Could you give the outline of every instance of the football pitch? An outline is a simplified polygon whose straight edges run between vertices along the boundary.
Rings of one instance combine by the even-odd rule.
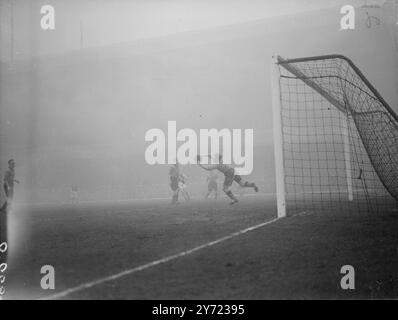
[[[333,213],[329,214],[302,214],[276,220],[276,200],[270,195],[245,195],[237,205],[230,207],[226,199],[211,200],[197,199],[173,207],[167,199],[66,205],[43,205],[27,208],[17,207],[10,218],[10,255],[5,299],[237,299],[329,299],[398,298],[398,212],[392,211],[377,215]],[[342,290],[340,284],[342,276],[340,272],[342,265],[352,265],[355,269],[355,290]],[[55,290],[43,290],[40,286],[42,265],[52,265],[55,270]],[[17,234],[12,234],[17,224],[25,225]]]

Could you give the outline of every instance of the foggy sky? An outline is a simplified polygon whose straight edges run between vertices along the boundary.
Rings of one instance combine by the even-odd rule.
[[[119,0],[115,1],[103,0],[54,0],[50,1],[38,0],[3,0],[1,6],[2,36],[1,61],[9,61],[11,53],[8,49],[9,42],[13,40],[13,59],[24,59],[43,54],[64,52],[82,48],[102,46],[196,30],[202,30],[234,24],[254,21],[279,16],[297,14],[304,12],[320,10],[327,8],[339,8],[343,5],[350,4],[357,6],[368,3],[384,3],[380,0],[353,0],[348,2],[344,0],[280,0],[276,1],[256,0],[140,0]],[[44,31],[40,29],[40,7],[47,4],[54,5],[56,17],[56,30]],[[13,32],[11,36],[11,27]]]

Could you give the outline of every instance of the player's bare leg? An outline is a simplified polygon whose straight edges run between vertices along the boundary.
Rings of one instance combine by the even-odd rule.
[[[214,190],[215,195],[215,199],[217,199],[217,190],[212,189],[212,190],[210,190],[206,193],[205,198],[206,199],[210,198],[209,197],[212,193]]]
[[[237,183],[243,188],[246,187],[253,188],[255,191],[256,192],[260,191],[259,190],[255,183],[254,182],[250,182],[241,180]]]
[[[223,190],[226,194],[232,201],[231,200],[230,205],[232,205],[238,202],[239,202],[237,198],[234,195],[230,189],[230,187],[224,187]]]
[[[171,204],[179,204],[178,199],[178,190],[176,190],[173,192]]]
[[[182,193],[185,200],[188,201],[190,200],[190,197],[188,191],[186,189],[182,189],[181,192]]]

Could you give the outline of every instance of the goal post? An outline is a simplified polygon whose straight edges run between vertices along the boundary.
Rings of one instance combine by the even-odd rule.
[[[353,201],[353,192],[352,179],[351,160],[350,151],[351,153],[350,147],[350,143],[349,138],[350,140],[349,133],[349,121],[347,118],[347,123],[345,128],[344,129],[343,138],[344,152],[344,156],[346,175],[347,187],[348,199],[349,201]]]
[[[286,216],[285,187],[284,178],[285,177],[283,159],[283,143],[282,122],[282,118],[280,100],[279,72],[278,67],[278,63],[277,56],[273,56],[271,62],[271,80],[272,100],[273,122],[274,151],[275,171],[276,190],[277,198],[277,214],[279,218]]]
[[[273,55],[271,69],[272,104],[273,118],[276,188],[277,197],[278,217],[303,212],[377,212],[397,208],[398,197],[398,118],[396,114],[351,60],[341,55],[328,55],[293,59],[286,59]]]

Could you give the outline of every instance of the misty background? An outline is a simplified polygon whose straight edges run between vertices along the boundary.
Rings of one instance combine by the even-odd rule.
[[[111,200],[164,197],[169,195],[168,165],[146,165],[144,155],[147,144],[144,139],[146,131],[152,128],[167,130],[167,120],[177,120],[177,128],[254,129],[254,169],[249,179],[257,181],[262,192],[271,192],[275,189],[270,78],[271,56],[276,54],[289,58],[327,54],[344,54],[354,62],[394,110],[398,111],[398,71],[397,1],[271,1],[216,0],[210,1],[153,0],[147,1],[19,1],[3,0],[0,9],[0,159],[2,176],[11,157],[16,159],[16,176],[21,182],[16,188],[16,201],[20,203],[68,201],[70,186],[79,185],[82,200]],[[197,166],[182,166],[182,171],[188,175],[188,188],[195,196],[206,193],[206,172]],[[340,7],[350,3],[356,7],[356,29],[340,31]],[[56,29],[49,31],[40,30],[40,7],[45,4],[53,4],[56,14]],[[378,17],[382,23],[367,28],[365,21],[369,14]]]

